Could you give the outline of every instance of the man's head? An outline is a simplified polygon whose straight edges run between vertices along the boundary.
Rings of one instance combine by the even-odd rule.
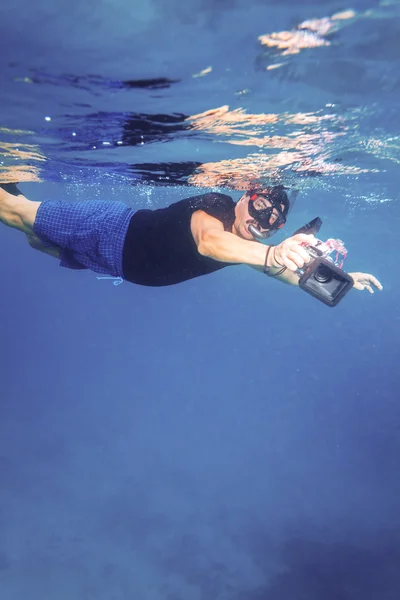
[[[243,195],[237,203],[235,209],[235,220],[233,228],[234,233],[245,239],[251,240],[267,238],[274,233],[284,225],[286,221],[286,217],[290,207],[289,199],[283,186],[279,185],[274,187],[256,188],[250,190]]]

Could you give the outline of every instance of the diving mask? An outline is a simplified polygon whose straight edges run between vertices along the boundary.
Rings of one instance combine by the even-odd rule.
[[[297,195],[297,190],[290,193],[290,200],[284,186],[280,185],[262,190],[250,190],[248,193],[249,197],[248,208],[249,216],[257,223],[248,225],[248,230],[256,239],[263,240],[269,237],[285,225],[287,215]]]

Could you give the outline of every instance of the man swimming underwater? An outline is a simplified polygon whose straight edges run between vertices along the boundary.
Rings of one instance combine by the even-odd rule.
[[[289,284],[298,285],[299,276],[295,271],[311,261],[303,243],[313,244],[314,236],[301,233],[288,238],[276,246],[257,243],[260,239],[268,238],[285,224],[290,205],[289,198],[283,186],[257,188],[247,192],[235,203],[230,196],[218,193],[201,194],[177,202],[166,208],[134,211],[124,203],[111,201],[87,201],[70,203],[52,200],[37,202],[27,199],[14,184],[2,184],[0,188],[0,222],[25,233],[31,246],[60,260],[60,265],[72,269],[90,269],[94,272],[120,278],[143,286],[165,286],[175,284],[237,264],[250,265]],[[383,288],[373,275],[362,273],[351,273],[355,289],[372,291]]]

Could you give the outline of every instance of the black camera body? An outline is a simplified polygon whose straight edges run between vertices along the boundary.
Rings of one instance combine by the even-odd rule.
[[[345,256],[347,252],[340,240],[328,240],[325,243],[319,240],[315,246],[304,246],[312,259],[310,263],[302,269],[297,270],[300,276],[299,283],[299,287],[323,303],[331,307],[336,306],[350,290],[353,286],[354,282],[351,276],[347,273],[331,259],[326,258],[334,251],[341,253]],[[318,217],[300,229],[296,233],[309,233],[316,234],[319,230],[322,222]]]
[[[299,280],[299,287],[319,300],[328,306],[333,307],[337,305],[353,286],[353,280],[350,275],[335,265],[330,261],[323,257],[318,257],[311,261],[311,262],[302,273]]]

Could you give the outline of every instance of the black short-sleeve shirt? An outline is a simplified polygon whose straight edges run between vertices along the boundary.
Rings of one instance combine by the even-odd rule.
[[[221,221],[225,231],[231,231],[235,218],[235,204],[230,196],[218,193],[209,193],[192,197],[176,202],[168,207],[155,210],[138,210],[131,218],[123,249],[123,270],[125,279],[134,283],[147,286],[165,286],[178,283],[216,271],[232,264],[220,262],[200,255],[191,232],[191,217],[195,211],[201,210]]]

